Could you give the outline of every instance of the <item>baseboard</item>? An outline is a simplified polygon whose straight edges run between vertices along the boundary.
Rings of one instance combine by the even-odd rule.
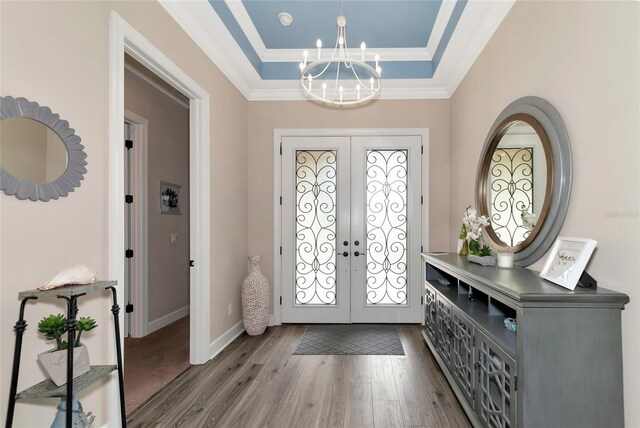
[[[235,339],[241,334],[245,331],[244,326],[242,321],[233,326],[217,339],[210,343],[210,359],[213,358],[225,348]]]
[[[275,324],[275,315],[273,314],[271,314],[269,315],[268,326],[274,326]]]
[[[190,311],[190,307],[191,306],[187,305],[179,309],[161,317],[153,321],[149,322],[148,327],[148,334],[158,330],[188,315]]]

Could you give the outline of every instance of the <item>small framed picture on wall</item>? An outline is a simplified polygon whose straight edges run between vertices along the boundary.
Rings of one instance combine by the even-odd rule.
[[[182,196],[181,192],[182,186],[161,181],[160,184],[160,214],[173,214],[178,215],[182,214],[181,205],[182,207]]]
[[[567,238],[559,237],[554,244],[542,270],[540,273],[540,277],[555,283],[570,290],[574,290],[596,246],[597,241],[591,239],[579,238]]]

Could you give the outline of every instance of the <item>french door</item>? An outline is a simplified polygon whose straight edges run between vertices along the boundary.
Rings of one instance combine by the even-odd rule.
[[[368,322],[391,323],[416,323],[421,321],[420,251],[421,238],[421,136],[380,136],[324,137],[282,137],[282,321],[286,323],[355,323]]]

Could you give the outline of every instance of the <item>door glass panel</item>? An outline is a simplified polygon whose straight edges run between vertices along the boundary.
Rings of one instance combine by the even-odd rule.
[[[366,305],[407,305],[407,299],[407,165],[407,150],[366,150],[366,212],[365,216],[367,245],[366,260]]]
[[[337,191],[336,180],[337,176],[336,165],[336,150],[296,150],[296,182],[295,191],[296,195],[295,240],[296,249],[295,260],[295,304],[300,305],[337,305],[336,283],[337,263],[336,209]]]

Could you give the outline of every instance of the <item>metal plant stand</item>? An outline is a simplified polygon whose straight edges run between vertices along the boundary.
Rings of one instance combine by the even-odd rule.
[[[117,369],[118,375],[122,427],[126,427],[122,357],[119,327],[119,316],[120,308],[117,302],[116,281],[98,281],[92,284],[82,285],[70,285],[44,291],[35,289],[18,293],[21,301],[19,319],[15,325],[16,339],[6,423],[6,428],[12,427],[16,401],[23,399],[65,397],[70,404],[74,394],[80,392]],[[49,378],[17,394],[17,388],[23,335],[27,325],[24,319],[25,306],[28,301],[46,297],[53,297],[64,299],[67,304],[67,343],[72,344],[75,340],[77,307],[77,298],[98,290],[111,290],[113,302],[111,309],[113,314],[117,357],[117,365],[101,365],[91,366],[90,371],[74,379],[73,374],[73,346],[69,346],[67,352],[67,384],[58,387]],[[73,406],[67,404],[66,411],[66,428],[72,428]]]

